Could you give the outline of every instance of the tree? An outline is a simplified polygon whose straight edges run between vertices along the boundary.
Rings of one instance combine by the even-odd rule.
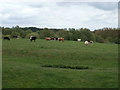
[[[63,30],[59,30],[56,34],[58,37],[62,37],[66,39],[70,38],[69,37],[69,35],[68,31]]]
[[[85,40],[89,41],[91,40],[95,41],[95,36],[94,35],[89,29],[85,28],[83,29],[82,27],[80,30],[80,36],[83,41],[87,41]]]
[[[27,33],[23,30],[21,30],[20,35],[22,38],[26,38],[25,37]]]
[[[29,28],[26,32],[25,30],[26,34],[32,33],[32,30],[30,29]]]
[[[20,36],[20,33],[16,32],[12,32],[11,37],[16,36]]]
[[[40,37],[40,38],[44,39],[46,37],[54,37],[55,33],[51,30],[46,29],[42,30],[38,32]]]
[[[100,43],[104,43],[104,40],[101,36],[95,35],[96,40],[95,41]]]
[[[30,36],[34,36],[38,38],[39,38],[39,37],[38,33],[34,32],[32,33],[30,33],[26,35],[26,38],[30,38]]]
[[[2,30],[2,34],[7,35],[11,35],[12,31],[10,28],[4,28],[3,26]]]

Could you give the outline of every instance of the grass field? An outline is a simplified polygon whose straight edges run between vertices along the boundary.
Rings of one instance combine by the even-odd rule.
[[[12,39],[11,41],[7,41],[3,40],[2,53],[3,54],[2,58],[3,68],[3,88],[114,88],[118,87],[118,45],[116,44],[105,44],[95,43],[92,45],[85,46],[83,42],[67,41],[63,42],[53,41],[46,41],[41,39],[37,39],[36,43],[32,42],[32,43],[27,39],[21,39],[15,40],[17,39]],[[93,69],[85,69],[81,70],[73,69],[58,68],[42,67],[44,65],[59,65],[80,66],[86,66],[91,68]]]

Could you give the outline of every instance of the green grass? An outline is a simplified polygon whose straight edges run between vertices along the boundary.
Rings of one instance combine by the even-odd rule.
[[[67,41],[63,42],[53,41],[46,41],[41,39],[37,39],[36,43],[32,42],[32,43],[27,39],[21,39],[15,40],[17,39],[12,39],[11,41],[7,41],[3,40],[2,52],[3,56],[2,55],[3,67],[3,88],[117,88],[118,86],[118,45],[116,44],[105,44],[95,43],[92,45],[85,46],[83,42]],[[86,66],[92,68],[92,69],[77,70],[73,69],[55,68],[42,67],[42,66],[47,65],[60,65],[73,66]]]

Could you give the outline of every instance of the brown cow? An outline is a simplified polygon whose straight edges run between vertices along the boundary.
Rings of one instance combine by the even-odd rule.
[[[44,38],[49,41],[50,40],[52,39],[49,37]]]
[[[59,41],[64,41],[64,38],[58,38]]]

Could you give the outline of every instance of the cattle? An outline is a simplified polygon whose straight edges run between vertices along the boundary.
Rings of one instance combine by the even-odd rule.
[[[85,41],[84,44],[87,45],[90,43],[87,41]]]
[[[58,38],[58,40],[63,42],[64,40],[64,38]]]
[[[46,38],[44,39],[48,41],[52,39],[50,37],[46,37]]]
[[[51,37],[51,40],[54,40],[54,37]]]
[[[54,37],[47,37],[44,39],[48,41],[52,40],[56,40],[57,42],[57,40],[62,41],[64,41],[64,38],[60,38]]]
[[[35,43],[36,37],[34,36],[30,36],[30,39],[31,43],[33,39]]]
[[[7,40],[11,41],[10,40],[10,38],[9,37],[5,37],[2,39]]]
[[[93,41],[90,41],[90,44],[93,44]]]
[[[54,40],[58,40],[58,38],[54,38]]]
[[[54,37],[52,37],[51,40],[58,40],[58,38]]]
[[[78,42],[82,41],[80,40],[82,39],[77,39]]]
[[[51,40],[58,40],[58,38],[54,37],[52,37]]]
[[[18,36],[13,36],[13,38],[18,38]]]
[[[58,38],[54,37],[46,37],[45,39],[49,41],[50,40],[58,40]]]
[[[93,41],[85,41],[84,44],[86,45],[93,44]]]

